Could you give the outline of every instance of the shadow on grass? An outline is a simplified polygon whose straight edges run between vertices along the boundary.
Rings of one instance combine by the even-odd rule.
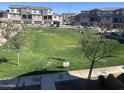
[[[5,63],[6,63],[14,65],[19,65],[15,63],[13,62],[11,62],[9,61],[13,59],[9,59],[6,57],[0,57],[0,64]]]
[[[118,42],[124,44],[124,40],[118,39]]]
[[[8,63],[9,59],[8,59],[5,57],[0,57],[0,64],[3,63]]]
[[[65,58],[53,57],[49,57],[49,59],[52,59],[60,61],[65,61],[66,59]]]
[[[18,64],[13,62],[7,62],[10,64],[18,66]]]
[[[65,68],[63,66],[59,66],[56,68]]]
[[[116,40],[120,43],[124,44],[124,36],[123,39],[114,37],[108,36],[104,36],[108,39],[111,39]]]
[[[47,74],[54,73],[65,72],[63,71],[53,71],[44,70],[40,71],[35,71],[24,74],[23,74],[17,77],[28,76],[34,75]]]

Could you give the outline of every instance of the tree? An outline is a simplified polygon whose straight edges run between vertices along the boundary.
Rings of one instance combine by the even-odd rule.
[[[80,38],[81,50],[82,55],[84,55],[85,55],[88,60],[89,58],[90,64],[91,62],[89,69],[88,77],[87,80],[85,89],[86,88],[87,88],[88,83],[91,79],[91,77],[94,66],[95,63],[101,61],[99,60],[104,59],[108,57],[112,56],[112,55],[114,52],[115,49],[116,51],[117,45],[114,40],[111,40],[104,38],[105,37],[101,35],[97,36],[98,35],[88,33],[83,31],[84,32],[80,34]],[[83,57],[85,56],[81,56]]]
[[[20,28],[14,25],[14,23],[13,25],[11,21],[8,20],[4,22],[1,24],[2,31],[2,35],[5,39],[10,40],[8,39],[12,38],[12,36],[16,33],[20,31]],[[9,47],[9,41],[8,43],[8,49]]]
[[[8,20],[9,21],[4,22],[3,25],[4,23],[3,29],[4,31],[3,36],[8,40],[10,37],[11,39],[11,34],[18,32],[19,32],[19,29],[21,28],[19,28],[12,23],[12,22]]]
[[[17,63],[19,67],[20,65],[20,51],[23,47],[25,44],[25,39],[26,41],[25,37],[25,33],[23,32],[19,32],[18,34],[11,39],[12,43],[13,48],[12,46],[12,48],[16,51],[17,55],[17,60],[18,58]]]

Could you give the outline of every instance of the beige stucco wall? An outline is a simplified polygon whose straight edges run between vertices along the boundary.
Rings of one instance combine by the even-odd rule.
[[[21,15],[13,16],[13,14],[9,14],[9,19],[14,20],[21,20]]]
[[[39,16],[33,16],[32,14],[32,20],[35,21],[42,21],[42,16],[41,15]]]

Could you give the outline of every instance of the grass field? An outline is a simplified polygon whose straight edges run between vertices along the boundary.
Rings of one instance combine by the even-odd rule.
[[[25,33],[27,42],[26,43],[26,44],[21,51],[20,56],[20,60],[21,66],[18,66],[17,64],[17,60],[16,53],[12,50],[10,48],[9,52],[6,47],[7,47],[7,44],[5,44],[1,50],[0,57],[4,56],[5,57],[9,60],[7,61],[9,62],[0,64],[0,79],[2,78],[6,78],[20,76],[25,74],[26,75],[31,74],[48,73],[62,71],[75,70],[80,69],[84,69],[88,68],[90,63],[89,62],[84,56],[82,61],[81,59],[81,55],[79,41],[78,43],[79,37],[79,30],[69,29],[57,29],[53,28],[37,29],[29,28],[31,29],[27,29],[23,32],[21,33]],[[117,52],[114,56],[108,59],[107,63],[103,64],[104,63],[97,62],[95,65],[95,67],[101,67],[108,66],[123,65],[124,63],[124,44],[119,42],[118,43],[118,44],[120,47]],[[62,63],[63,63],[62,59],[66,59],[70,61],[70,65],[71,64],[69,68],[62,68]]]

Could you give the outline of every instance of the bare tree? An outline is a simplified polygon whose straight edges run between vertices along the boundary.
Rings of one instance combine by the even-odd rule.
[[[81,49],[81,53],[86,56],[87,60],[88,58],[91,63],[89,69],[89,71],[86,85],[85,89],[87,87],[88,83],[91,79],[91,77],[94,66],[95,63],[101,61],[99,60],[104,59],[111,56],[113,53],[115,49],[116,51],[117,43],[116,45],[114,40],[105,39],[102,35],[100,35],[98,36],[94,34],[89,34],[83,31],[84,32],[80,34],[80,39]]]
[[[3,36],[8,40],[9,39],[11,34],[14,32],[15,32],[15,28],[11,21],[7,21],[5,23],[4,21],[4,25],[3,28],[4,32]]]
[[[11,21],[8,20],[6,21],[1,24],[2,32],[2,36],[6,39],[7,39],[8,42],[10,38],[12,38],[13,35],[14,37],[14,34],[20,31],[20,28],[14,25]],[[7,43],[8,45],[8,50],[9,48],[9,42]]]

